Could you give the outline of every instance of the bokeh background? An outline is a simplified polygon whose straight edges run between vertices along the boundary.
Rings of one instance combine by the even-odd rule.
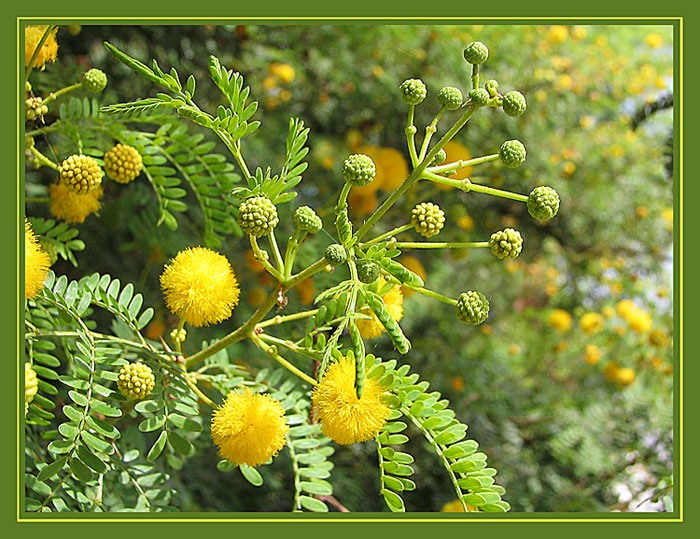
[[[114,60],[101,45],[106,40],[147,64],[154,57],[164,69],[175,66],[182,77],[196,75],[199,106],[213,112],[221,99],[206,72],[210,53],[243,75],[260,107],[261,128],[244,142],[248,166],[280,167],[289,118],[298,116],[311,128],[309,164],[297,198],[281,210],[281,230],[292,232],[291,210],[304,203],[318,209],[327,224],[341,184],[339,168],[348,153],[368,153],[378,165],[379,177],[369,189],[353,190],[350,207],[359,223],[406,174],[408,159],[404,135],[406,109],[397,87],[406,78],[421,77],[428,86],[428,99],[416,110],[419,136],[438,108],[435,96],[443,85],[468,89],[470,72],[461,55],[465,43],[479,39],[491,49],[481,79],[497,78],[502,92],[517,88],[528,98],[528,113],[515,120],[496,110],[481,110],[448,148],[448,160],[495,153],[502,142],[516,137],[528,147],[528,162],[515,170],[488,163],[465,172],[474,179],[523,194],[544,183],[557,189],[562,201],[559,216],[544,225],[531,220],[522,203],[419,184],[383,221],[386,229],[405,223],[415,203],[429,199],[444,208],[448,220],[441,241],[482,241],[505,226],[519,229],[526,243],[519,259],[503,263],[485,249],[404,253],[402,262],[424,276],[428,287],[454,297],[466,287],[482,291],[492,303],[488,323],[476,328],[459,325],[451,309],[419,295],[406,296],[403,326],[414,347],[404,360],[445,395],[495,467],[514,511],[660,511],[672,509],[673,433],[673,95],[673,35],[671,26],[600,25],[388,26],[104,26],[60,27],[58,62],[31,76],[37,95],[71,84],[90,66],[106,71],[110,83],[99,99],[103,105],[151,96],[158,90]],[[178,214],[179,230],[157,227],[157,202],[143,176],[127,187],[108,182],[101,212],[78,226],[86,250],[76,253],[78,267],[59,259],[52,269],[75,279],[97,270],[133,283],[157,313],[146,331],[151,338],[167,335],[176,323],[165,309],[157,281],[165,262],[183,247],[202,244],[202,220],[196,211]],[[206,445],[179,470],[170,471],[182,511],[288,511],[292,488],[286,454],[261,469],[266,485],[256,489],[237,475],[217,471],[215,448]],[[386,511],[378,490],[376,453],[370,442],[337,450],[332,480],[337,500],[352,511]],[[417,491],[405,494],[408,511],[448,511],[454,494],[439,462],[416,440],[408,449],[416,458]],[[246,241],[231,234],[219,249],[230,258],[241,283],[243,299],[234,314],[234,322],[246,319],[272,284],[253,260]],[[323,273],[291,293],[288,313],[312,304],[314,295],[339,279]],[[48,169],[27,170],[27,197],[42,198],[54,178]],[[322,233],[308,241],[300,261],[313,262],[331,240]],[[67,142],[51,135],[35,141],[46,154],[64,155]],[[262,366],[266,359],[241,342],[230,351]],[[223,335],[223,328],[191,329],[188,343]],[[368,342],[370,351],[383,357],[394,357],[387,337]],[[31,216],[51,217],[46,204],[29,202],[26,209]],[[286,336],[300,338],[302,324]]]

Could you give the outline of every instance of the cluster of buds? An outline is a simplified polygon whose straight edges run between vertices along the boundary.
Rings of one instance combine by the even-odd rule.
[[[142,399],[149,395],[155,385],[155,377],[152,371],[147,365],[140,363],[130,363],[123,366],[120,370],[118,374],[117,386],[121,393],[128,398],[135,399]]]
[[[25,115],[27,120],[35,120],[42,117],[48,113],[48,107],[43,101],[41,97],[35,96],[37,97],[28,97],[25,101]]]

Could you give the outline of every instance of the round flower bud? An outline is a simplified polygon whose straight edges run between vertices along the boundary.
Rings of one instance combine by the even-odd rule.
[[[121,393],[128,398],[135,399],[142,399],[149,395],[155,385],[155,377],[151,369],[146,365],[142,363],[130,363],[123,366],[120,370],[118,374],[117,386]]]
[[[380,270],[379,266],[374,262],[370,261],[358,261],[357,266],[358,277],[360,281],[366,284],[369,284],[377,280],[378,276],[379,278]]]
[[[121,183],[127,183],[132,181],[139,175],[143,167],[143,162],[142,157],[135,147],[126,145],[118,144],[107,152],[104,157],[105,170],[109,178]]]
[[[338,244],[332,244],[327,247],[325,254],[325,259],[333,266],[338,266],[344,264],[347,260],[347,255],[345,249],[342,245]]]
[[[257,237],[261,237],[271,233],[279,221],[276,208],[272,201],[264,196],[256,196],[248,199],[239,205],[239,212],[238,223],[245,233]]]
[[[469,96],[474,104],[481,106],[486,105],[491,97],[488,91],[482,88],[477,88],[479,89],[474,89],[470,91]]]
[[[500,147],[499,156],[504,165],[509,168],[516,168],[525,162],[527,154],[525,146],[519,141],[514,139],[514,140],[505,141]]]
[[[465,47],[464,52],[464,57],[466,61],[472,64],[480,64],[486,61],[488,57],[489,52],[487,47],[482,43],[478,41],[475,41],[470,43]]]
[[[445,218],[444,213],[439,206],[431,202],[424,202],[417,205],[412,211],[412,217],[411,222],[417,232],[427,238],[437,235],[443,227],[445,222]]]
[[[298,228],[309,233],[314,234],[320,231],[323,225],[321,219],[312,208],[305,206],[297,208],[294,214],[294,220]]]
[[[503,110],[506,115],[513,117],[519,117],[525,112],[527,107],[526,100],[522,93],[515,91],[510,91],[503,96]]]
[[[373,161],[369,156],[362,154],[354,154],[346,158],[343,164],[342,175],[345,181],[356,187],[362,187],[367,185],[372,182],[376,174],[376,167]]]
[[[445,150],[441,148],[437,153],[434,158],[431,164],[432,165],[438,165],[442,163],[447,159],[447,155]]]
[[[99,69],[93,68],[83,74],[82,82],[81,83],[83,88],[88,92],[97,93],[101,92],[107,86],[107,77],[105,73]]]
[[[476,291],[471,290],[460,294],[456,307],[458,319],[468,325],[478,325],[482,323],[487,319],[489,312],[489,303],[484,295]]]
[[[491,235],[489,242],[492,252],[495,255],[500,259],[516,259],[522,251],[523,239],[519,232],[511,228],[507,228]]]
[[[553,188],[546,186],[541,186],[536,188],[528,195],[527,208],[530,215],[536,219],[543,220],[548,220],[554,217],[558,212],[560,201],[558,194]]]
[[[27,413],[29,405],[33,400],[38,390],[38,383],[37,374],[29,363],[25,363],[25,414]]]
[[[405,102],[410,105],[418,105],[424,100],[427,95],[427,88],[421,79],[407,79],[399,86],[402,93],[402,96]]]
[[[96,160],[88,156],[75,154],[70,156],[61,163],[60,170],[60,182],[73,192],[80,194],[85,194],[97,188],[102,183],[103,172]]]
[[[448,110],[455,110],[459,108],[462,104],[463,99],[462,92],[458,88],[452,87],[444,87],[439,91],[438,96],[438,101],[440,105],[444,107]]]
[[[48,113],[48,106],[43,103],[43,98],[36,96],[38,97],[30,97],[25,100],[25,115],[28,120],[34,120],[38,118],[43,116]]]
[[[484,86],[487,91],[491,97],[496,97],[498,88],[499,88],[499,83],[495,80],[492,79],[487,81]]]

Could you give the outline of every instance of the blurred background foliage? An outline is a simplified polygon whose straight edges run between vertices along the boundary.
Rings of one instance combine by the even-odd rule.
[[[260,105],[261,128],[246,140],[244,151],[250,167],[281,165],[289,116],[299,116],[310,129],[310,162],[296,200],[282,209],[280,230],[292,231],[291,209],[306,204],[318,209],[327,225],[341,183],[339,168],[347,154],[361,151],[374,157],[380,176],[368,189],[352,190],[351,207],[357,223],[406,175],[408,158],[404,135],[406,109],[397,88],[405,78],[420,77],[428,84],[428,99],[416,110],[419,134],[438,108],[435,96],[443,85],[467,89],[470,74],[461,54],[465,43],[477,39],[488,45],[492,54],[482,69],[482,79],[497,78],[502,92],[518,88],[528,99],[528,113],[514,120],[491,108],[478,113],[448,148],[448,160],[495,153],[504,140],[518,138],[528,147],[527,164],[514,170],[487,163],[466,173],[486,183],[525,194],[538,185],[552,185],[563,200],[558,217],[543,225],[529,219],[524,204],[420,184],[382,221],[387,229],[404,224],[416,202],[431,200],[446,210],[447,224],[440,241],[482,241],[504,226],[518,229],[526,240],[521,258],[504,263],[482,249],[404,253],[403,262],[426,277],[427,286],[454,297],[466,287],[479,289],[492,301],[488,324],[474,328],[458,324],[451,309],[416,294],[406,298],[403,325],[414,346],[406,360],[448,398],[497,471],[514,511],[669,510],[673,446],[673,359],[672,258],[673,250],[672,107],[648,115],[659,98],[670,104],[673,85],[673,37],[669,26],[260,26],[100,26],[60,27],[58,62],[31,76],[37,96],[68,85],[90,66],[106,71],[110,84],[100,98],[102,105],[152,96],[156,89],[110,57],[101,43],[106,40],[147,64],[154,57],[164,69],[174,65],[182,76],[196,75],[199,105],[212,112],[221,101],[207,74],[208,54],[217,54],[223,64],[242,73]],[[60,259],[52,269],[74,278],[99,270],[132,282],[158,312],[146,331],[151,339],[166,335],[176,323],[165,310],[157,279],[166,261],[184,247],[202,243],[202,218],[195,213],[178,214],[179,230],[157,227],[156,197],[143,177],[126,187],[107,181],[101,212],[77,226],[87,249],[77,253],[78,269]],[[266,486],[257,489],[239,478],[216,471],[215,448],[210,447],[172,476],[183,511],[289,510],[290,476],[285,454],[262,469]],[[333,479],[337,501],[353,511],[383,511],[372,443],[337,451]],[[233,263],[245,298],[226,327],[192,329],[186,345],[215,338],[251,313],[271,285],[242,239],[231,235],[220,249]],[[408,511],[439,511],[453,498],[447,476],[427,450],[415,443],[418,490],[406,494]],[[322,274],[290,293],[288,312],[303,308],[339,276]],[[46,196],[54,173],[45,168],[27,171],[28,196]],[[35,141],[45,154],[63,158],[70,152],[65,141],[49,135]],[[332,238],[321,234],[308,240],[299,262],[313,262]],[[266,358],[241,342],[230,353],[262,365]],[[385,337],[368,342],[370,352],[389,358],[394,351]],[[28,215],[50,217],[46,204],[28,203]],[[286,336],[299,339],[303,323]]]

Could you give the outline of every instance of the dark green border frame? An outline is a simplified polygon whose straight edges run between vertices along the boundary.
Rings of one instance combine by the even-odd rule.
[[[692,453],[683,450],[691,445],[685,439],[692,439],[694,433],[680,430],[681,409],[685,418],[691,411],[690,404],[697,396],[682,393],[681,381],[687,387],[691,387],[689,383],[697,369],[695,365],[681,364],[683,339],[681,323],[686,326],[682,311],[684,301],[694,290],[692,283],[680,283],[684,275],[681,265],[688,268],[693,267],[685,261],[689,255],[691,265],[694,257],[692,252],[683,251],[684,230],[694,230],[692,223],[696,215],[683,215],[683,207],[689,208],[697,195],[697,184],[680,183],[680,172],[685,165],[681,148],[684,143],[682,129],[696,113],[695,109],[687,110],[683,101],[682,87],[689,86],[685,81],[694,81],[695,75],[681,54],[688,58],[691,50],[697,50],[697,33],[687,27],[687,18],[677,11],[666,16],[660,14],[658,3],[653,6],[654,12],[645,12],[644,6],[635,6],[636,13],[629,17],[609,11],[615,6],[595,7],[590,1],[586,5],[587,13],[580,17],[581,13],[564,13],[561,5],[551,9],[551,13],[546,8],[538,11],[537,18],[532,18],[533,10],[531,5],[516,4],[512,10],[506,12],[503,1],[490,5],[484,2],[474,10],[472,6],[455,4],[453,8],[441,2],[441,7],[445,14],[439,18],[425,12],[431,11],[425,7],[413,9],[403,4],[388,8],[385,4],[378,6],[364,1],[351,5],[325,5],[315,8],[299,7],[299,13],[287,18],[280,18],[278,14],[294,10],[287,3],[279,10],[270,2],[259,8],[236,8],[243,16],[227,18],[233,6],[229,5],[210,9],[206,16],[211,18],[199,18],[191,7],[171,5],[161,9],[151,4],[147,6],[140,5],[128,11],[127,2],[121,2],[119,6],[106,5],[101,7],[89,4],[87,10],[55,4],[39,5],[45,2],[34,2],[20,13],[15,13],[5,19],[5,30],[0,37],[5,44],[6,69],[19,74],[16,54],[17,40],[16,36],[18,17],[36,17],[54,14],[58,18],[79,13],[83,16],[70,17],[70,22],[79,21],[85,24],[186,24],[188,20],[175,20],[168,17],[196,17],[188,22],[193,24],[239,24],[244,23],[267,24],[319,24],[326,22],[333,24],[404,24],[424,22],[428,24],[490,23],[495,24],[553,24],[558,19],[567,19],[566,23],[598,24],[674,24],[674,92],[676,99],[674,110],[674,160],[677,164],[674,181],[674,221],[676,238],[674,244],[674,313],[675,363],[674,380],[677,390],[674,396],[675,410],[675,432],[674,457],[676,482],[676,511],[672,514],[663,515],[646,513],[609,515],[604,513],[586,514],[562,514],[558,513],[536,514],[514,513],[476,520],[472,518],[466,519],[459,514],[413,513],[398,515],[387,513],[360,513],[334,518],[332,523],[328,517],[305,514],[278,514],[238,513],[210,515],[186,514],[169,514],[168,518],[179,522],[163,522],[163,518],[156,515],[137,516],[141,523],[133,523],[134,516],[109,514],[110,522],[105,522],[95,515],[67,515],[63,518],[56,518],[56,514],[51,514],[52,522],[46,522],[43,515],[19,514],[23,522],[18,523],[16,481],[18,476],[16,467],[18,442],[15,421],[19,399],[14,390],[1,392],[0,397],[5,405],[7,427],[12,433],[12,443],[1,446],[5,457],[3,461],[7,469],[2,508],[3,518],[0,522],[13,528],[9,537],[21,535],[31,537],[47,533],[57,536],[68,535],[78,537],[83,534],[111,536],[112,532],[127,533],[132,529],[147,531],[158,521],[158,532],[171,533],[176,530],[189,534],[192,530],[191,526],[177,526],[183,519],[210,527],[237,525],[236,532],[253,531],[258,534],[263,526],[266,531],[288,534],[337,533],[338,526],[353,533],[365,533],[369,530],[380,531],[387,526],[392,526],[384,532],[406,535],[406,532],[426,533],[426,524],[446,533],[458,532],[467,533],[497,531],[507,531],[513,528],[515,533],[535,533],[539,536],[548,533],[600,533],[606,530],[616,533],[663,533],[684,534],[688,532],[693,520],[692,514],[684,511],[685,507],[692,507],[693,496],[691,488],[683,488],[692,471]],[[7,235],[12,234],[15,257],[14,264],[3,266],[4,282],[11,283],[13,297],[22,305],[20,293],[17,286],[22,255],[17,248],[23,232],[18,225],[21,220],[21,202],[17,203],[18,194],[16,180],[7,179],[0,184],[4,196],[3,200],[8,209],[0,214],[0,220]],[[5,163],[14,163],[13,176],[22,175],[24,170],[16,163],[22,147],[17,136],[17,127],[20,117],[21,103],[15,87],[2,88],[6,99],[18,104],[17,110],[11,121],[13,125],[11,134],[5,131],[4,135],[7,139],[1,147],[3,152],[8,153]],[[13,373],[11,385],[16,388],[21,373],[15,363],[21,340],[19,319],[15,304],[2,310],[2,327],[4,342],[12,344],[13,368],[6,371]],[[116,6],[124,12],[124,16],[133,17],[138,15],[138,19],[125,20],[114,13]],[[514,18],[509,20],[493,17],[495,11]],[[681,71],[681,60],[689,67],[685,73]],[[683,454],[691,454],[691,459],[679,460]],[[624,524],[624,530],[617,531],[617,524]],[[492,524],[499,528],[506,525],[506,530],[495,530]],[[479,530],[466,530],[463,526],[475,527]],[[463,17],[463,12],[470,12],[471,17]],[[684,176],[690,178],[690,172],[686,170]],[[131,524],[116,521],[131,520]],[[49,16],[45,21],[57,20]],[[328,19],[334,17],[347,17],[343,19]],[[29,22],[39,23],[43,22],[38,19]],[[684,40],[681,45],[681,27]],[[525,19],[514,20],[517,15]],[[401,12],[401,17],[391,15]],[[69,519],[73,522],[57,522]],[[673,7],[667,2],[667,9]],[[323,19],[316,18],[323,13]],[[302,20],[296,17],[310,17]],[[105,12],[103,17],[98,10]],[[122,527],[128,525],[128,531]],[[253,518],[257,523],[250,523]],[[224,519],[230,522],[219,522]],[[592,525],[596,529],[588,529]],[[366,2],[367,6],[359,5]]]

